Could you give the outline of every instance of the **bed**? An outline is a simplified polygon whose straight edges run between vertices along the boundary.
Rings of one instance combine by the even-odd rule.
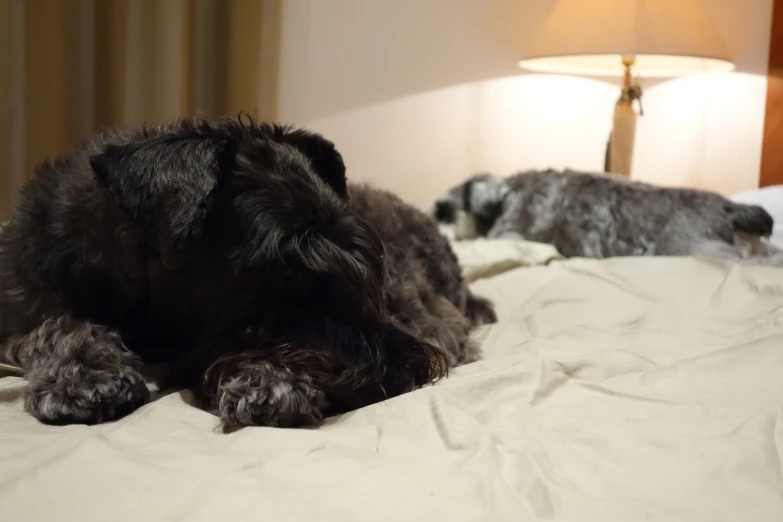
[[[0,379],[0,521],[296,521],[625,521],[657,520],[706,521],[783,521],[783,271],[686,258],[621,258],[610,260],[562,260],[553,247],[516,241],[478,241],[454,245],[476,293],[495,300],[500,321],[474,333],[484,350],[484,360],[457,369],[439,384],[328,421],[316,430],[246,429],[227,436],[216,431],[216,418],[189,405],[187,393],[166,395],[119,422],[95,427],[45,427],[24,413],[20,402],[24,381],[11,375]]]

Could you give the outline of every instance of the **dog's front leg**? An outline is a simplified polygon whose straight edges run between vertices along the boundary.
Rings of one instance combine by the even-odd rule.
[[[125,348],[119,335],[102,326],[64,316],[48,319],[38,327],[24,335],[9,338],[4,347],[4,359],[22,367],[29,383],[25,395],[25,410],[43,422],[51,424],[94,424],[112,420],[126,415],[148,400],[149,392],[139,371],[142,362]]]
[[[204,408],[220,417],[224,431],[229,432],[248,426],[295,427],[317,424],[321,419],[325,402],[323,392],[316,388],[311,377],[292,368],[274,355],[257,352],[225,354],[208,368],[200,385],[195,391]]]

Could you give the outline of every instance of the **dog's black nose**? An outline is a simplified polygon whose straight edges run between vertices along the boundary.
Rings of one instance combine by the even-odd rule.
[[[454,203],[449,201],[437,201],[435,204],[435,219],[440,222],[447,223],[449,224],[454,222],[456,218],[456,211]]]

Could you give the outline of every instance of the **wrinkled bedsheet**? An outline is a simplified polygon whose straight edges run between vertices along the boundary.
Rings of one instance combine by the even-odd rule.
[[[475,332],[486,359],[455,370],[439,384],[336,418],[316,430],[246,429],[227,436],[216,431],[216,418],[189,405],[187,393],[167,395],[119,422],[95,427],[45,427],[22,412],[23,379],[15,377],[0,378],[0,521],[301,521],[636,521],[647,520],[780,522],[783,518],[783,420],[783,270],[673,258],[553,261],[546,265],[521,267],[501,258],[527,248],[499,251],[487,243],[487,266],[507,262],[506,270],[477,270],[473,290],[496,301],[500,322]],[[481,251],[463,244],[475,265],[481,269]]]

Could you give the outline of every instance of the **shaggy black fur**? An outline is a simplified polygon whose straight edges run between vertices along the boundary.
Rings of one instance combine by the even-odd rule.
[[[466,336],[471,325],[494,320],[490,303],[471,296],[462,281],[456,260],[431,219],[389,195],[364,187],[351,187],[354,203],[349,203],[344,163],[331,142],[304,130],[232,120],[215,123],[187,120],[154,129],[131,129],[99,135],[71,154],[39,166],[36,177],[23,187],[18,207],[0,235],[0,360],[21,366],[30,382],[24,404],[29,413],[52,424],[104,422],[122,416],[149,399],[139,372],[141,361],[173,363],[170,385],[192,388],[203,407],[218,414],[226,430],[249,425],[292,426],[315,424],[322,416],[370,404],[437,380],[451,366],[477,357]]]
[[[473,326],[496,322],[491,302],[472,294],[463,281],[460,267],[447,239],[440,234],[436,223],[431,217],[403,202],[397,196],[363,185],[349,185],[352,210],[378,231],[384,242],[386,255],[385,263],[388,280],[386,295],[387,302],[396,319],[417,336],[444,348],[450,365],[471,362],[479,358],[479,352],[468,341],[468,333]]]

